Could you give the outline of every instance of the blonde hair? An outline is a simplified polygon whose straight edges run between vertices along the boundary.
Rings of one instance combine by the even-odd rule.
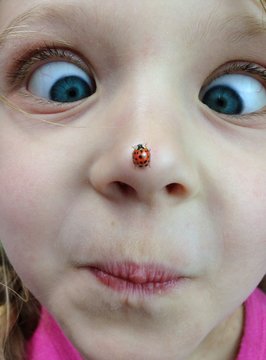
[[[20,360],[25,359],[25,345],[34,332],[38,324],[41,305],[25,287],[13,268],[8,259],[2,246],[0,244],[0,325],[0,359],[11,360]]]
[[[3,248],[0,242],[0,359],[5,360],[26,360],[25,345],[33,334],[39,322],[41,305],[30,292],[29,290],[24,287],[23,283],[14,270],[7,257]],[[259,286],[266,294],[266,274],[260,283]],[[14,107],[14,105],[10,104],[0,93],[0,101],[4,101],[8,105]],[[260,0],[260,3],[266,12],[266,0]]]

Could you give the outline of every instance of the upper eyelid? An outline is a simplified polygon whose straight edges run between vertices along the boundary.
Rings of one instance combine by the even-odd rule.
[[[96,78],[93,68],[83,56],[76,51],[65,47],[60,46],[61,44],[43,42],[41,45],[36,46],[36,45],[23,54],[11,65],[11,69],[7,71],[7,79],[9,84],[12,84],[12,89],[15,89],[27,77],[29,72],[33,66],[45,60],[49,60],[53,58],[67,61],[68,60],[72,63],[78,66],[92,77]],[[255,63],[242,60],[235,60],[226,63],[218,68],[207,77],[202,86],[201,90],[212,81],[225,74],[230,74],[237,72],[246,74],[255,75],[260,79],[257,80],[263,80],[265,88],[266,86],[266,69],[262,66]]]
[[[213,72],[207,77],[202,86],[199,92],[199,99],[201,98],[205,91],[208,86],[215,80],[219,78],[224,75],[231,74],[239,74],[249,76],[256,75],[256,80],[261,82],[266,89],[266,69],[262,66],[255,63],[241,60],[235,61],[226,63]],[[236,118],[246,116],[244,115],[235,115]],[[235,117],[232,114],[231,117]]]
[[[224,75],[231,74],[235,75],[236,74],[247,75],[245,76],[257,75],[256,80],[260,81],[266,90],[266,71],[265,67],[256,63],[241,60],[237,60],[226,63],[219,68],[218,69],[218,74],[216,69],[206,80],[200,91],[199,98],[200,99],[206,88],[213,81],[219,78]],[[257,119],[257,120],[262,119],[263,123],[258,122],[253,124],[254,128],[258,128],[260,124],[264,129],[266,110],[265,106],[264,108],[257,111],[252,112],[248,113],[232,115],[219,114],[220,118],[230,122],[235,125],[250,127],[251,125],[250,121],[251,117]]]
[[[7,72],[7,77],[8,83],[12,84],[13,89],[22,82],[28,76],[30,71],[35,65],[44,64],[45,60],[53,61],[52,59],[60,61],[68,61],[79,67],[86,72],[91,76],[95,76],[93,68],[84,57],[71,49],[55,46],[57,45],[50,45],[45,43],[32,50],[30,50],[19,57],[15,61]]]
[[[256,75],[256,77],[259,81],[263,80],[265,88],[266,86],[266,68],[256,63],[247,61],[239,60],[235,60],[224,64],[209,75],[205,80],[202,87],[206,87],[211,81],[213,81],[223,75],[229,74],[233,74],[237,73],[242,74],[246,74],[247,76],[252,75]]]

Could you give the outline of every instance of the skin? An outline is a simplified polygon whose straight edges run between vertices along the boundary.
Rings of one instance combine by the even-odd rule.
[[[169,360],[234,359],[240,341],[243,325],[243,303],[256,287],[266,272],[266,221],[266,117],[262,114],[235,118],[214,112],[199,100],[199,92],[207,78],[226,62],[242,60],[265,64],[262,35],[253,36],[236,43],[228,40],[233,25],[227,22],[223,33],[212,30],[214,26],[240,14],[260,18],[262,10],[254,2],[225,0],[185,1],[178,0],[160,1],[138,0],[110,1],[101,6],[97,0],[75,0],[75,9],[81,8],[86,20],[81,31],[81,12],[74,13],[65,23],[30,25],[25,30],[37,30],[29,37],[12,38],[0,55],[2,94],[30,116],[0,103],[0,238],[13,265],[25,284],[58,321],[67,335],[86,359],[101,360],[108,359]],[[5,75],[17,52],[24,53],[28,45],[44,39],[69,42],[72,49],[92,64],[98,86],[94,96],[77,103],[60,106],[39,101],[25,90],[25,82],[13,89],[9,89]],[[181,287],[160,295],[146,297],[126,296],[104,287],[78,265],[109,260],[160,263],[186,275],[189,280]],[[17,15],[39,4],[71,6],[71,1],[52,0],[28,1],[9,0],[0,2],[0,28],[1,32]],[[136,170],[131,161],[132,145],[144,143],[151,149],[151,168]],[[208,31],[197,25],[199,21],[209,26]]]

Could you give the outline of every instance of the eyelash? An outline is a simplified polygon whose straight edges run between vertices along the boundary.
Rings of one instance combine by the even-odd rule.
[[[208,82],[213,81],[217,78],[221,76],[226,74],[239,73],[246,73],[250,75],[256,75],[259,79],[257,80],[263,80],[261,81],[265,82],[264,86],[266,87],[266,69],[254,63],[251,63],[243,61],[241,62],[232,62],[224,65],[220,71],[215,76],[211,76],[210,80],[208,77]]]
[[[228,63],[221,67],[219,71],[214,75],[209,76],[205,82],[203,87],[208,85],[211,81],[213,81],[223,75],[239,73],[239,74],[254,75],[258,81],[260,81],[266,89],[266,69],[263,67],[255,63],[244,61],[240,61],[238,62],[232,62]],[[261,110],[250,113],[238,115],[230,115],[229,118],[237,125],[239,121],[239,125],[244,126],[247,124],[247,126],[250,126],[250,117],[256,117],[259,124],[260,118],[265,123],[266,108],[261,109]],[[229,117],[223,114],[219,114],[222,116],[227,119]]]
[[[85,61],[83,61],[81,56],[76,54],[70,50],[58,47],[56,44],[47,44],[45,43],[41,46],[29,51],[20,58],[15,61],[11,69],[7,74],[8,83],[12,86],[13,89],[21,85],[27,78],[32,71],[32,68],[41,62],[50,60],[51,59],[58,59],[68,61],[76,65],[86,72],[92,74],[91,67],[87,66]],[[251,62],[239,61],[241,62],[233,62],[225,64],[216,74],[208,77],[203,87],[220,76],[227,74],[238,73],[243,73],[256,76],[258,81],[262,81],[264,86],[266,87],[266,69],[261,66]],[[242,119],[246,115],[241,115]]]
[[[12,87],[15,88],[21,84],[29,75],[33,71],[32,68],[41,62],[47,61],[51,59],[58,59],[72,63],[76,65],[86,72],[91,74],[91,69],[87,66],[80,56],[75,55],[72,51],[67,49],[61,48],[55,45],[50,45],[44,44],[43,46],[36,49],[30,51],[25,54],[20,58],[15,61],[11,69],[7,73],[7,79],[9,84],[12,84]]]

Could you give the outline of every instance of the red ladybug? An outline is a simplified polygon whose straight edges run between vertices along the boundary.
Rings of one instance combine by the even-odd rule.
[[[139,145],[134,146],[134,151],[132,152],[132,156],[133,164],[136,166],[141,168],[146,167],[150,165],[151,154],[150,149],[148,149],[146,145],[139,144]]]

